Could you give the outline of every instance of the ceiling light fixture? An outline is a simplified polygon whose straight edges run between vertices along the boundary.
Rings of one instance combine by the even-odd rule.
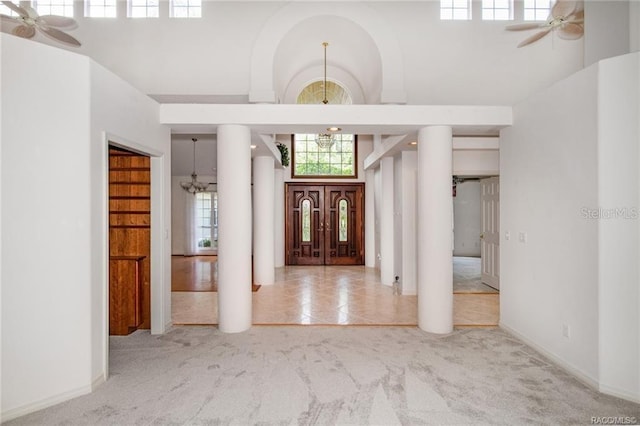
[[[318,146],[321,150],[329,151],[334,144],[335,144],[335,140],[333,135],[329,133],[324,133],[322,134],[318,134],[315,141]],[[327,67],[326,54],[328,42],[324,42],[322,43],[324,50],[324,71],[323,98],[322,103],[326,105],[329,102],[327,98]]]
[[[191,182],[181,182],[180,185],[184,190],[190,193],[195,195],[195,193],[207,191],[206,190],[209,184],[204,182],[199,182],[197,179],[197,175],[195,169],[195,161],[196,157],[195,150],[195,143],[197,142],[197,138],[192,138],[193,144],[193,171],[191,175]]]
[[[333,132],[341,131],[342,129],[338,127],[330,127],[326,129],[328,130],[326,131]]]

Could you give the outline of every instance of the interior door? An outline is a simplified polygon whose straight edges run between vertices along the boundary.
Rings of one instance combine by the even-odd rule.
[[[499,177],[492,177],[481,180],[481,268],[481,280],[486,284],[499,290],[499,206]]]
[[[356,265],[363,264],[363,199],[364,189],[363,184],[345,184],[321,185],[289,183],[286,192],[286,259],[288,265]]]
[[[293,185],[287,185],[286,209],[287,235],[287,264],[294,265],[321,265],[325,264],[324,231],[324,186],[320,185],[309,186]]]

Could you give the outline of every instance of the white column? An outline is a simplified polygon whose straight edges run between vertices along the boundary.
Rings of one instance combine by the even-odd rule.
[[[386,157],[381,159],[380,163],[381,175],[380,233],[381,279],[382,284],[389,286],[393,284],[395,278],[394,271],[394,157]]]
[[[274,186],[275,182],[274,165],[274,158],[270,156],[258,156],[253,159],[253,199],[254,203],[253,216],[253,246],[254,280],[256,284],[265,285],[274,285],[274,264],[275,260],[274,251],[274,225],[275,221],[274,200]]]
[[[365,266],[368,267],[375,268],[376,264],[375,235],[375,169],[370,169],[365,171]]]
[[[218,324],[221,331],[227,333],[241,332],[250,328],[252,323],[251,254],[252,232],[251,181],[251,141],[250,130],[247,126],[233,125],[219,125],[217,133],[217,157],[218,222]]]
[[[452,130],[449,126],[433,126],[420,129],[418,136],[418,237],[417,242],[418,262],[418,324],[420,329],[434,333],[450,333],[453,329],[452,248]]]
[[[274,262],[276,268],[285,266],[285,241],[284,237],[285,233],[285,225],[284,221],[285,217],[284,182],[284,169],[279,168],[274,171],[275,182],[274,183],[274,209],[275,213],[274,220],[274,239],[275,243],[274,250],[275,257]]]

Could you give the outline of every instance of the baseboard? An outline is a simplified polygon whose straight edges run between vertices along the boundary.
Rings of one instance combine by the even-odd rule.
[[[89,385],[74,389],[42,400],[5,411],[0,414],[0,423],[6,422],[31,413],[56,405],[69,400],[92,392],[93,388],[104,382],[104,376],[97,378]]]
[[[598,381],[578,368],[558,356],[535,343],[520,333],[501,322],[499,322],[499,327],[510,334],[516,337],[543,355],[551,360],[560,367],[572,375],[577,379],[589,387],[599,392],[602,392]]]
[[[92,381],[91,388],[91,392],[95,391],[97,387],[98,387],[104,383],[106,382],[106,376],[103,374],[101,374]]]
[[[636,403],[640,404],[640,395],[635,395],[628,392],[629,391],[622,390],[604,385],[601,384],[599,387],[599,391],[605,394]]]

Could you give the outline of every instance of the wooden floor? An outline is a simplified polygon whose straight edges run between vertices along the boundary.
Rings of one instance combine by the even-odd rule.
[[[417,325],[417,296],[394,296],[392,288],[381,284],[376,270],[359,266],[288,266],[276,269],[276,281],[274,285],[261,287],[258,291],[253,293],[253,323],[257,325],[263,324],[338,325]],[[499,318],[499,294],[480,292],[454,293],[454,326],[497,326]],[[217,292],[209,290],[189,291],[172,291],[172,318],[174,324],[217,324]],[[172,263],[177,266],[173,271],[203,271],[200,275],[192,273],[193,288],[205,288],[204,281],[216,279],[211,273],[213,266],[201,268],[197,264],[212,264],[211,259],[198,259],[202,257],[174,257]],[[188,287],[178,272],[173,279],[179,289]],[[193,268],[184,266],[189,263],[194,264]]]

